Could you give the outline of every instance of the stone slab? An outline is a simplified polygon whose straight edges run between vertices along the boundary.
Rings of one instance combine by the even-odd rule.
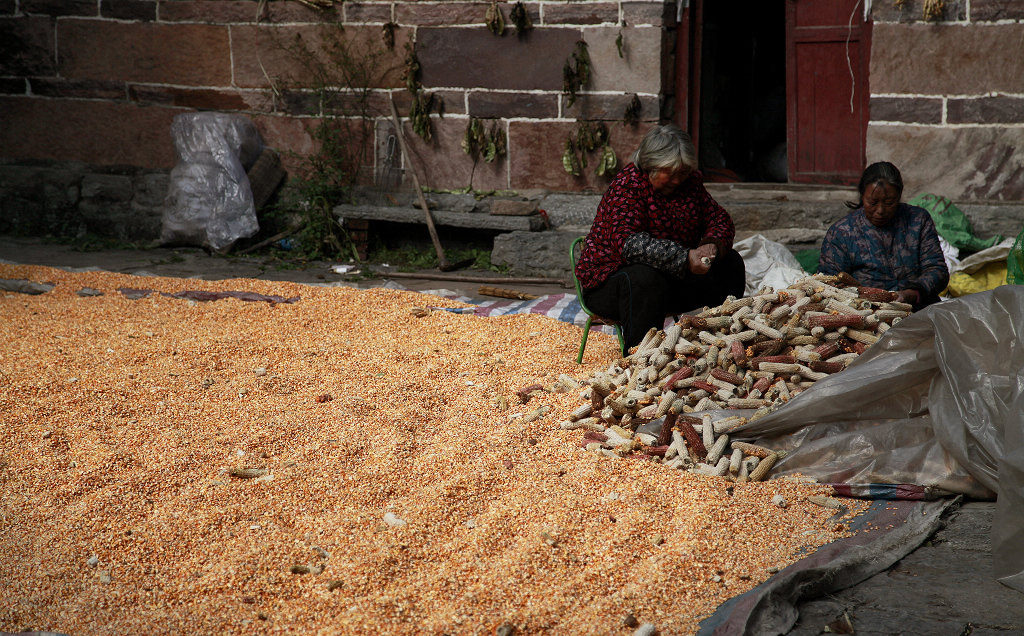
[[[432,136],[429,142],[414,133],[408,121],[403,121],[404,136],[409,153],[403,158],[399,157],[401,150],[396,153],[396,167],[404,167],[408,171],[411,166],[415,171],[422,187],[437,189],[457,189],[469,187],[475,190],[508,190],[508,157],[499,157],[489,164],[482,159],[475,161],[461,149],[468,119],[462,118],[447,118],[431,117]],[[379,122],[376,131],[378,148],[385,148],[387,137],[395,133],[391,121]],[[513,155],[519,150],[510,142],[508,152]]]
[[[482,26],[478,28],[421,27],[417,29],[416,52],[421,65],[421,80],[425,87],[437,86],[519,90],[562,90],[562,67],[572,53],[580,34],[578,29],[566,28],[534,28],[522,36],[498,37]],[[452,64],[453,60],[473,60],[463,64]]]
[[[544,221],[540,214],[528,217],[516,216],[494,216],[489,214],[453,212],[440,210],[436,210],[431,213],[435,225],[485,230],[495,230],[504,232],[523,231],[532,234],[544,228]],[[340,219],[360,219],[364,220],[422,224],[426,223],[423,210],[416,208],[356,205],[339,205],[334,207],[333,212]]]
[[[910,123],[935,124],[941,123],[942,117],[942,100],[937,98],[871,97],[870,102],[870,119],[874,121],[888,121]]]
[[[626,164],[646,130],[640,127],[635,128],[616,122],[608,122],[610,144],[616,153],[618,165],[611,175],[596,176],[595,171],[598,157],[596,152],[588,153],[588,166],[583,169],[580,176],[573,176],[565,171],[562,161],[566,140],[577,132],[576,124],[567,122],[534,122],[515,120],[509,123],[510,154],[511,160],[511,181],[509,185],[512,189],[529,188],[544,188],[556,191],[604,192],[615,173]]]
[[[54,30],[51,19],[37,16],[26,17],[0,17],[0,41],[5,42],[2,46],[3,53],[0,57],[0,75],[51,75],[55,72]]]
[[[395,49],[387,50],[382,40],[380,27],[374,26],[347,26],[342,30],[338,25],[304,26],[279,25],[269,26],[238,25],[231,27],[231,49],[234,75],[233,84],[242,87],[266,87],[268,75],[281,87],[292,85],[311,74],[304,61],[308,56],[323,63],[329,81],[344,85],[345,81],[334,60],[338,59],[337,48],[343,49],[367,70],[366,85],[372,88],[396,88],[403,85],[401,78],[405,46],[411,40],[411,29],[395,29]]]
[[[0,126],[0,145],[6,156],[23,160],[42,159],[62,161],[80,161],[94,165],[128,165],[146,169],[170,169],[176,163],[170,126],[174,116],[183,111],[173,108],[144,108],[129,104],[86,100],[69,100],[26,97],[0,97],[0,110],[3,114],[4,125]]]
[[[663,63],[672,58],[663,54],[662,29],[654,27],[601,27],[586,30],[586,37],[592,68],[591,81],[583,90],[622,92],[631,92],[654,95],[658,95],[662,87]],[[622,34],[622,57],[620,57],[616,39]]]
[[[1021,53],[1021,43],[1024,38],[1024,23],[983,24],[969,26],[946,24],[875,24],[872,33],[872,47],[870,61],[871,92],[875,94],[976,95],[998,92],[1013,94],[1024,93],[1024,57]]]
[[[340,4],[326,8],[314,8],[298,2],[268,2],[258,5],[248,0],[176,0],[172,2],[160,2],[159,19],[165,22],[198,22],[227,24],[232,23],[252,23],[258,21],[264,23],[317,23],[337,20],[341,12]],[[257,7],[262,7],[261,11],[257,15]]]
[[[947,128],[923,126],[869,125],[867,133],[867,163],[883,160],[891,161],[899,168],[904,178],[905,194],[908,198],[924,192],[945,196],[953,200],[1024,200],[1024,153],[1019,152],[1024,145],[1024,127],[1002,126]]]
[[[1024,3],[1013,0],[971,0],[970,6],[971,18],[971,22],[982,21],[1013,20],[1024,20]]]
[[[500,216],[529,216],[537,213],[538,209],[538,203],[534,201],[494,200],[490,206],[490,214]]]
[[[152,21],[156,19],[157,5],[156,0],[100,0],[100,17],[122,20]]]
[[[230,39],[227,27],[198,24],[169,24],[138,22],[123,22],[69,18],[58,22],[57,39],[60,44],[59,69],[61,76],[76,79],[119,80],[201,86],[228,86],[232,83]]]
[[[890,22],[936,22],[957,20],[962,21],[966,19],[966,0],[945,0],[937,7],[940,14],[937,18],[925,19],[925,0],[904,0],[900,3],[892,2],[875,2],[870,5],[871,19],[876,24]]]

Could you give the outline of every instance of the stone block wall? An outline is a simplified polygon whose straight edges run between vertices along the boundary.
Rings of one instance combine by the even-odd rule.
[[[1024,200],[1024,0],[945,0],[941,15],[926,17],[924,0],[907,0],[899,5],[891,0],[872,2],[873,31],[870,71],[870,121],[867,133],[868,161],[890,160],[902,170],[908,197],[923,192],[937,193],[959,201]]]
[[[418,57],[422,89],[443,101],[445,111],[431,115],[433,134],[429,143],[416,136],[406,120],[405,130],[421,185],[432,188],[603,190],[608,178],[594,175],[595,156],[583,176],[573,177],[562,168],[562,151],[579,118],[604,121],[611,131],[611,144],[624,165],[647,124],[658,120],[669,87],[674,3],[629,0],[537,1],[523,3],[534,28],[518,34],[509,17],[513,3],[498,2],[508,28],[497,36],[484,24],[489,2],[457,1],[350,0],[320,11],[294,1],[205,0],[0,0],[0,171],[23,165],[38,171],[43,163],[77,162],[101,171],[113,166],[130,166],[145,172],[168,172],[176,160],[169,127],[174,115],[197,109],[244,113],[253,119],[267,143],[283,152],[286,165],[294,171],[316,144],[312,130],[325,117],[352,115],[345,102],[360,95],[341,90],[328,102],[312,89],[311,67],[288,50],[299,42],[319,61],[331,59],[341,47],[360,64],[378,152],[366,152],[359,171],[370,179],[392,129],[389,100],[393,97],[404,116],[412,104],[403,77],[410,49]],[[493,163],[473,163],[460,146],[469,117],[485,118],[505,136],[508,154]],[[592,77],[572,106],[562,90],[563,69],[580,39],[588,43]],[[622,124],[625,108],[635,94],[641,102],[640,126]]]

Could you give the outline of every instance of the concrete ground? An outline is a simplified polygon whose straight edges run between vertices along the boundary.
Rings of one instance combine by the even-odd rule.
[[[990,532],[995,506],[994,502],[967,502],[949,515],[945,527],[894,566],[862,582],[827,597],[805,601],[799,605],[800,618],[789,634],[800,636],[826,633],[887,634],[921,634],[945,636],[1024,634],[1024,595],[999,584],[993,577]],[[318,284],[344,284],[363,288],[382,285],[389,281],[417,291],[445,288],[476,298],[481,284],[541,295],[568,291],[564,285],[553,282],[520,283],[521,279],[468,270],[449,273],[455,276],[489,276],[488,282],[449,280],[428,277],[446,275],[436,270],[417,272],[425,278],[345,277],[331,270],[332,263],[310,263],[302,268],[289,267],[265,257],[217,257],[196,248],[78,251],[70,247],[38,239],[0,237],[0,259],[11,262],[70,268],[92,267],[122,273],[145,273],[164,276],[202,279],[255,278]]]

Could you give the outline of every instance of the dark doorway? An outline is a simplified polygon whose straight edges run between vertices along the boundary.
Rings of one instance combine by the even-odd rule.
[[[785,6],[783,0],[767,0],[763,2],[702,2],[699,46],[700,82],[698,151],[700,167],[709,181],[783,182],[787,180],[786,37]]]

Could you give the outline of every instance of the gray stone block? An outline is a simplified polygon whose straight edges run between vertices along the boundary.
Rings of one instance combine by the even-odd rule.
[[[106,202],[117,203],[127,203],[131,201],[133,194],[132,178],[123,175],[87,174],[82,179],[81,195],[83,202],[88,201],[96,203]]]
[[[482,207],[472,194],[434,193],[433,192],[423,194],[428,206],[432,210],[442,210],[459,213],[468,213],[484,211]],[[414,200],[412,203],[418,209],[418,202]]]
[[[24,235],[76,235],[81,229],[81,223],[76,210],[79,198],[79,187],[85,166],[69,163],[56,168],[52,166],[0,164],[0,232]]]
[[[587,234],[585,230],[581,232],[573,231],[526,232],[519,231],[502,234],[495,237],[490,261],[496,265],[507,265],[512,274],[527,276],[539,276],[559,278],[570,281],[570,270],[569,249],[573,241],[578,237]]]
[[[130,241],[155,239],[160,235],[162,197],[158,198],[153,190],[161,188],[160,176],[135,180],[132,176],[107,174],[87,174],[82,181],[82,194],[78,209],[88,231],[98,235]],[[164,193],[166,191],[166,177],[162,181]],[[135,204],[137,189],[140,203]]]
[[[1005,238],[1015,237],[1024,230],[1024,203],[1018,202],[979,202],[971,203],[957,204],[971,222],[975,235],[984,239],[996,234],[1000,234]]]
[[[169,181],[169,175],[165,173],[151,173],[137,176],[133,181],[133,192],[132,204],[135,209],[153,209],[162,208],[167,192]]]
[[[540,200],[539,207],[545,210],[553,227],[585,225],[589,226],[593,222],[598,205],[601,199],[601,195],[570,194],[562,193],[548,193]]]

